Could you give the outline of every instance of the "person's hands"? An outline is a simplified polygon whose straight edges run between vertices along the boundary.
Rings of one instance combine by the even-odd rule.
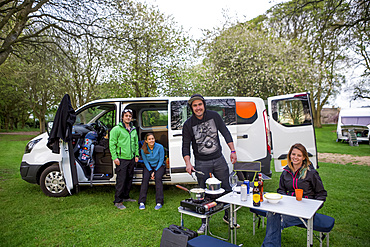
[[[115,165],[118,166],[120,165],[120,162],[118,158],[117,157],[114,161]]]
[[[151,179],[154,180],[155,178],[155,172],[153,171],[151,175]]]
[[[138,157],[135,157],[135,161],[136,163],[140,160],[139,159]]]
[[[230,155],[230,159],[232,164],[235,164],[237,160],[237,156],[236,153],[231,153]]]
[[[192,166],[190,162],[186,164],[186,171],[191,175],[193,171],[195,171],[194,167]]]

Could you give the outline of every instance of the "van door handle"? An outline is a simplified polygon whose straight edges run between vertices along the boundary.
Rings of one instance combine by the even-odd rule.
[[[244,139],[248,138],[248,134],[244,134],[246,135],[238,136],[237,135],[237,139]]]
[[[182,134],[174,134],[173,137],[182,136]]]

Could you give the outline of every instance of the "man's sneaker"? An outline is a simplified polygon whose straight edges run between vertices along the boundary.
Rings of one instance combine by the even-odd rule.
[[[223,221],[228,224],[229,224],[229,222],[228,218],[224,217],[223,216]],[[239,229],[240,227],[240,225],[238,224],[236,224],[236,228]]]
[[[114,204],[118,209],[122,209],[120,210],[127,208],[122,204],[124,203],[116,203]]]
[[[136,202],[136,200],[135,199],[127,198],[128,199],[123,199],[124,202]]]
[[[198,234],[204,234],[206,228],[206,224],[204,223],[202,223],[202,224],[198,230],[197,231]]]
[[[159,210],[161,207],[162,209],[162,205],[159,203],[157,203],[156,207],[155,205],[155,210]]]
[[[144,203],[140,203],[139,205],[139,209],[142,210],[146,209],[145,208],[145,204]]]

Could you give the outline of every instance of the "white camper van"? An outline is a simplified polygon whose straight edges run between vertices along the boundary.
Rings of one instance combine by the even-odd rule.
[[[355,108],[341,109],[338,119],[337,128],[337,142],[342,141],[350,141],[350,132],[353,132],[357,141],[360,142],[365,141],[369,141],[370,117],[370,107],[365,108]]]
[[[61,154],[54,154],[46,146],[48,139],[48,134],[44,133],[34,138],[27,144],[20,168],[21,178],[28,182],[39,184],[42,190],[46,195],[56,197],[65,196],[73,192],[74,185],[94,185],[115,184],[116,180],[115,169],[108,147],[109,130],[120,122],[122,110],[127,107],[133,110],[133,123],[138,130],[139,141],[142,141],[147,132],[153,132],[157,141],[165,147],[167,168],[163,180],[165,184],[186,183],[196,183],[195,176],[188,175],[181,151],[183,123],[191,116],[191,111],[187,103],[188,98],[162,97],[160,98],[126,98],[97,100],[89,103],[76,110],[77,117],[73,129],[73,140],[72,144],[73,152],[69,152],[67,145],[61,145]],[[232,135],[237,153],[238,162],[249,162],[256,161],[261,162],[261,173],[271,177],[270,165],[272,157],[272,146],[276,171],[281,171],[286,164],[287,152],[292,144],[299,142],[306,146],[310,154],[313,165],[317,167],[316,147],[312,117],[308,93],[303,93],[268,98],[270,121],[267,113],[264,102],[261,98],[251,97],[205,97],[207,108],[218,112],[226,124]],[[98,135],[92,157],[95,163],[93,170],[80,159],[80,150],[86,134],[92,130],[96,131]],[[134,184],[141,184],[143,163],[139,161],[135,167]],[[224,139],[220,137],[224,155],[229,163],[229,171],[233,171],[233,167],[229,160],[230,152]],[[74,176],[71,168],[77,170]]]

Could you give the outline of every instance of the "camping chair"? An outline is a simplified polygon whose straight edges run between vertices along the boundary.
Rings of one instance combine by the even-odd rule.
[[[255,177],[256,177],[257,173],[261,171],[261,162],[257,161],[252,161],[250,162],[236,162],[234,165],[234,169],[233,169],[237,174],[239,180],[242,181],[249,179],[247,172],[251,172],[253,174],[253,178],[249,181],[254,181]]]
[[[322,247],[322,244],[325,238],[326,238],[327,247],[329,247],[329,234],[333,227],[334,227],[335,219],[329,216],[317,213],[314,215],[313,230],[319,232],[320,234],[318,237],[315,233],[314,236],[319,240],[320,244],[320,247]],[[253,214],[253,235],[255,235],[255,217],[257,216],[259,219],[259,221],[268,215],[266,211],[254,209],[250,209],[250,210]],[[307,228],[306,222],[302,221],[302,224],[296,225],[297,227],[306,228]]]
[[[261,220],[262,222],[262,227],[264,227],[264,219],[267,215],[267,211],[255,209],[251,208],[250,211],[251,212],[253,213],[253,235],[255,235],[255,226],[257,219],[258,221],[258,229],[260,226]]]
[[[329,216],[317,213],[316,213],[314,217],[313,226],[313,230],[319,232],[320,232],[320,237],[315,234],[313,235],[319,240],[320,244],[320,247],[322,247],[323,240],[326,238],[327,247],[329,247],[329,234],[333,227],[334,227],[335,219]],[[302,222],[302,224],[296,226],[303,228],[307,228],[306,222]]]

